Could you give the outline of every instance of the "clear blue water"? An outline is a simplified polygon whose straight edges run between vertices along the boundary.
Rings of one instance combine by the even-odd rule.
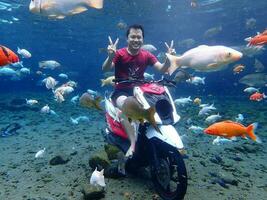
[[[104,8],[100,10],[90,9],[86,12],[68,17],[62,20],[53,20],[30,13],[28,9],[29,0],[0,0],[0,44],[6,46],[16,52],[17,47],[28,49],[32,54],[32,59],[22,59],[25,67],[29,67],[32,73],[18,81],[13,81],[0,75],[0,86],[1,102],[8,101],[13,98],[35,96],[44,103],[50,103],[61,117],[57,120],[42,116],[39,120],[40,112],[29,111],[25,120],[23,111],[14,112],[7,109],[3,112],[1,126],[5,126],[11,115],[13,120],[17,120],[25,126],[27,131],[32,130],[30,138],[26,136],[22,137],[30,150],[24,152],[29,158],[29,163],[33,161],[33,155],[28,156],[29,152],[33,152],[55,141],[48,139],[45,130],[48,126],[52,137],[62,128],[59,124],[63,122],[64,130],[59,135],[61,144],[53,144],[51,148],[55,153],[58,146],[66,151],[64,144],[66,136],[71,144],[74,140],[79,153],[94,143],[94,136],[88,141],[79,143],[75,139],[84,140],[82,136],[86,137],[88,125],[81,125],[78,139],[70,134],[73,129],[69,122],[70,115],[86,114],[88,110],[73,108],[68,99],[75,95],[70,95],[65,103],[59,104],[54,101],[52,94],[43,86],[37,85],[43,78],[35,74],[38,69],[38,62],[44,60],[55,60],[61,63],[63,67],[47,73],[55,77],[60,73],[69,74],[70,79],[78,82],[77,93],[81,93],[90,88],[102,92],[112,87],[101,88],[100,78],[104,78],[101,66],[106,57],[106,53],[100,50],[107,47],[109,34],[112,38],[120,38],[118,48],[126,46],[125,29],[119,29],[117,25],[121,21],[129,25],[135,23],[142,24],[145,29],[145,43],[154,45],[158,49],[154,54],[166,51],[164,43],[173,40],[177,54],[181,54],[187,50],[202,44],[210,45],[241,46],[247,45],[244,39],[266,29],[267,25],[267,0],[196,0],[197,8],[190,7],[190,0],[104,0]],[[245,124],[259,122],[259,136],[266,142],[266,100],[259,102],[250,102],[243,90],[246,86],[237,82],[240,78],[255,71],[254,64],[256,58],[267,66],[267,49],[260,54],[251,57],[245,56],[237,62],[232,64],[226,69],[218,72],[206,73],[192,72],[197,76],[206,76],[206,85],[196,86],[184,83],[177,85],[177,89],[173,90],[175,97],[199,96],[209,103],[214,102],[224,119],[234,119],[238,113],[243,113],[245,117]],[[240,147],[244,144],[257,148],[256,154],[244,154],[238,151],[244,159],[239,170],[239,163],[234,163],[234,167],[238,168],[242,177],[236,176],[241,186],[232,188],[228,190],[223,189],[225,196],[221,196],[220,199],[252,199],[255,191],[260,199],[263,199],[266,188],[266,169],[259,171],[259,165],[266,166],[265,156],[266,148],[263,144],[258,148],[255,143],[243,141],[232,145]],[[190,179],[188,199],[195,199],[200,194],[204,195],[202,190],[208,183],[202,179],[209,173],[204,168],[194,171],[199,164],[199,157],[187,162]],[[227,154],[222,147],[215,147],[210,144],[211,152],[206,151],[207,141],[198,145],[199,139],[191,133],[189,141],[185,142],[186,146],[190,149],[189,154],[195,151],[209,164],[208,157],[218,152],[227,160]],[[205,126],[203,122],[197,115],[198,110],[193,107],[179,110],[182,118],[178,128],[180,132],[188,133],[187,119],[192,118],[194,125]],[[92,129],[98,133],[98,147],[103,146],[100,133],[105,124],[101,116],[96,115]],[[204,34],[209,28],[222,26],[221,31],[212,37],[205,39]],[[240,75],[234,75],[232,70],[233,64],[244,64],[246,68]],[[2,142],[4,150],[15,148],[17,143],[11,139]],[[179,44],[182,40],[191,38],[196,42],[190,48]],[[252,18],[256,20],[255,26],[251,28],[246,27],[246,21]],[[18,152],[23,151],[24,145],[19,141],[20,148],[13,154],[12,150],[8,151],[14,158]],[[216,196],[221,189],[210,187],[209,194]],[[242,189],[247,191],[244,196],[239,198],[239,194]],[[35,119],[39,119],[36,129],[32,124]],[[211,170],[216,171],[219,165],[214,165]],[[31,138],[35,138],[36,144],[31,143]],[[8,197],[8,193],[2,192],[3,197]],[[9,171],[9,167],[4,163],[5,170]],[[82,163],[86,166],[87,160],[83,159]],[[251,174],[249,179],[243,172]],[[261,88],[261,92],[266,92],[266,88]],[[37,129],[41,139],[35,133]],[[6,181],[5,189],[9,187]],[[31,144],[35,149],[30,149]],[[252,171],[247,170],[250,166]],[[152,73],[156,71],[148,70]],[[251,162],[252,157],[255,162]],[[266,69],[262,72],[266,73]]]
[[[118,22],[122,21],[129,25],[135,23],[141,23],[145,28],[145,42],[150,43],[156,46],[158,50],[155,54],[166,50],[163,42],[174,40],[177,53],[182,53],[189,49],[182,46],[178,46],[179,41],[190,38],[195,40],[195,46],[202,44],[213,45],[237,46],[246,45],[244,38],[255,35],[257,31],[263,31],[266,27],[266,2],[259,0],[254,1],[246,0],[238,0],[234,1],[228,0],[211,0],[197,1],[197,8],[191,8],[189,0],[172,0],[164,1],[158,0],[144,1],[116,0],[104,2],[104,8],[100,10],[91,9],[86,12],[76,15],[68,17],[63,20],[50,20],[45,17],[40,17],[29,12],[28,7],[29,1],[4,0],[3,2],[9,4],[6,9],[1,10],[0,15],[0,19],[10,20],[14,17],[19,19],[11,24],[0,22],[1,40],[1,44],[6,46],[15,51],[17,46],[29,50],[33,55],[31,59],[24,59],[24,64],[37,71],[38,61],[51,59],[56,60],[62,64],[61,72],[76,72],[77,76],[75,79],[79,82],[81,87],[100,89],[99,79],[103,77],[101,70],[102,63],[106,56],[106,53],[99,53],[98,48],[106,48],[108,42],[107,38],[109,34],[112,38],[120,37],[120,41],[118,46],[122,47],[126,45],[125,30],[120,30],[117,26]],[[245,86],[232,86],[241,76],[234,76],[230,66],[227,70],[213,73],[205,74],[207,82],[205,86],[206,91],[223,94],[242,94],[242,90],[237,88]],[[26,90],[31,90],[35,85],[31,78],[18,82],[7,82],[12,88],[22,88]],[[245,73],[253,72],[253,68],[254,58],[249,58],[245,56],[238,62],[247,66]],[[205,31],[210,28],[222,26],[222,30],[218,34],[211,38],[207,38],[203,37]],[[246,29],[246,20],[253,17],[256,21],[255,28],[251,29]],[[266,64],[266,51],[262,54],[256,57]],[[183,91],[188,90],[196,91],[190,86],[181,86]],[[1,91],[5,92],[6,88],[1,84]],[[7,8],[12,8],[10,12]]]

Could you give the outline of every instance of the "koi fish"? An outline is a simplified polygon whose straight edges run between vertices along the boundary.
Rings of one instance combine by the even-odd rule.
[[[0,45],[0,67],[10,64],[19,62],[19,58],[18,57],[13,51],[8,48],[4,46]]]
[[[249,99],[253,101],[260,101],[264,99],[265,98],[267,98],[267,96],[263,93],[256,92],[252,94]]]
[[[252,45],[254,46],[259,45],[263,45],[267,44],[267,29],[262,33],[257,33],[257,35],[253,37],[249,37],[244,40],[249,42],[247,46],[252,46]]]
[[[228,120],[220,122],[216,123],[215,123],[211,125],[207,128],[204,131],[204,133],[211,135],[224,137],[225,138],[232,139],[238,136],[240,136],[244,138],[246,138],[247,135],[254,141],[261,143],[261,142],[260,138],[255,135],[254,130],[256,129],[257,125],[257,123],[254,123],[246,127],[243,125],[239,123]]]

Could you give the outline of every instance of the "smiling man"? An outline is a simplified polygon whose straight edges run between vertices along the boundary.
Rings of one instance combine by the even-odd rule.
[[[154,55],[147,51],[141,48],[144,42],[144,30],[142,26],[136,24],[130,26],[126,33],[128,46],[121,49],[117,50],[118,38],[114,43],[109,36],[109,44],[107,49],[108,53],[108,57],[104,62],[102,66],[103,71],[108,71],[115,68],[115,79],[118,80],[137,79],[141,80],[144,79],[144,72],[148,66],[152,66],[156,69],[163,73],[167,72],[170,65],[168,58],[162,65],[157,59]],[[127,97],[133,96],[133,87],[136,85],[129,83],[115,83],[115,90],[112,95],[112,99],[116,106],[121,109]],[[135,149],[136,136],[134,127],[130,123],[125,115],[121,114],[120,118],[123,126],[127,134],[131,144],[129,149],[126,154],[126,156],[131,156]],[[167,53],[173,53],[173,41],[169,47],[165,42],[168,49]]]

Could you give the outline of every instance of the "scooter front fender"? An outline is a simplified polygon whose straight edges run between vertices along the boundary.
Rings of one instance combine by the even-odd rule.
[[[184,146],[182,141],[178,133],[175,128],[171,125],[158,125],[159,129],[160,129],[161,133],[160,133],[157,131],[152,126],[148,127],[146,135],[147,138],[150,139],[154,137],[158,138],[159,139],[164,142],[165,142],[174,147],[178,149],[178,150],[183,149],[184,149]]]

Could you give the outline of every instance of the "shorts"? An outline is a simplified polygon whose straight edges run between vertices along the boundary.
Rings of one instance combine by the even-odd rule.
[[[116,105],[116,101],[118,97],[123,96],[128,96],[126,97],[131,96],[133,96],[133,88],[128,88],[124,89],[115,89],[111,96],[112,101],[114,105]]]

